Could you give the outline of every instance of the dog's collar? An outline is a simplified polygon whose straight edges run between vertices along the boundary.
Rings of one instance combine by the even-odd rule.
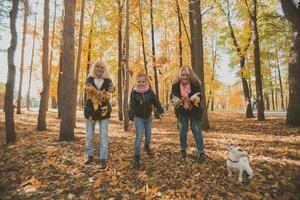
[[[228,160],[234,163],[237,163],[241,160],[235,161],[234,161],[229,158],[228,159]]]

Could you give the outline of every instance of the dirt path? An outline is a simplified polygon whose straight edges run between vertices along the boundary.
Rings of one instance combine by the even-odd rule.
[[[117,121],[116,115],[112,116],[109,132],[109,159],[110,167],[107,172],[98,172],[98,163],[87,167],[83,163],[86,158],[84,153],[85,143],[84,120],[80,115],[77,121],[76,140],[71,142],[58,142],[59,121],[53,112],[48,113],[48,125],[50,130],[42,132],[35,131],[37,112],[31,112],[16,116],[17,134],[17,144],[10,146],[5,145],[4,113],[0,111],[0,199],[108,199],[139,199],[143,198],[172,199],[221,199],[300,199],[300,128],[292,128],[284,126],[284,117],[269,117],[265,122],[259,122],[255,119],[244,119],[242,114],[225,112],[210,113],[210,117],[212,129],[204,134],[204,140],[208,157],[203,165],[199,165],[195,163],[196,154],[194,141],[190,132],[188,140],[189,145],[187,161],[182,161],[179,156],[179,140],[174,117],[171,111],[161,120],[154,120],[152,135],[152,148],[155,153],[155,158],[149,159],[142,150],[142,169],[136,173],[132,168],[132,158],[134,135],[133,126],[130,132],[124,133],[121,122]],[[250,153],[251,165],[255,174],[249,185],[237,183],[237,174],[230,178],[227,177],[225,162],[227,157],[226,146],[229,144],[240,145]],[[96,152],[98,151],[98,141],[97,139]]]

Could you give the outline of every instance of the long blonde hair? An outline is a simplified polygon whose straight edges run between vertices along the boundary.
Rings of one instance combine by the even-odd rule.
[[[104,71],[101,78],[105,79],[110,78],[109,74],[108,73],[106,64],[101,60],[96,60],[98,61],[95,61],[93,65],[91,67],[89,71],[89,77],[91,77],[95,78],[96,76],[95,72],[95,68],[96,66],[100,66],[104,68]]]
[[[195,84],[200,86],[201,85],[201,81],[200,80],[193,70],[190,66],[184,65],[186,66],[181,67],[179,70],[178,76],[177,77],[174,82],[175,83],[176,83],[180,82],[181,78],[182,71],[185,70],[186,70],[187,73],[189,77],[191,83]]]

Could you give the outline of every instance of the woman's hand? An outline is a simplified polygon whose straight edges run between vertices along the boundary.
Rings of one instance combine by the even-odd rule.
[[[192,96],[190,100],[192,103],[194,105],[198,107],[200,102],[200,97],[197,95],[193,96]]]
[[[96,93],[97,91],[98,90],[94,87],[90,85],[87,85],[86,87],[86,91],[89,93]]]
[[[175,107],[180,105],[181,103],[182,105],[182,99],[178,98],[178,97],[173,95],[172,98],[171,103],[172,101],[172,103]]]

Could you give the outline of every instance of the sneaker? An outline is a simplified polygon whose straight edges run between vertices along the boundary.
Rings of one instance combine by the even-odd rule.
[[[133,166],[135,170],[139,170],[140,168],[140,157],[139,156],[135,156],[134,159]]]
[[[108,165],[106,160],[100,160],[100,170],[99,168],[100,172],[103,172],[107,170],[109,166],[110,165]]]
[[[187,154],[185,149],[183,149],[179,152],[181,153],[181,157],[182,159],[186,159]]]
[[[205,158],[205,154],[202,152],[198,155],[197,159],[197,163],[200,164],[202,164],[204,162]]]
[[[87,165],[91,164],[93,161],[93,156],[88,156],[88,160],[83,164]]]
[[[145,145],[145,151],[147,155],[151,158],[153,157],[153,155],[149,146],[147,145]]]

